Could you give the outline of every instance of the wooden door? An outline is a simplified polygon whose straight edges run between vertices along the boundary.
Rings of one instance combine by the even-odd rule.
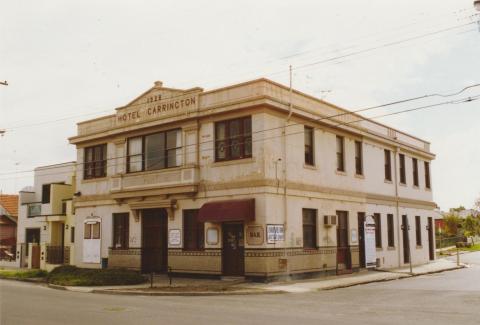
[[[222,226],[222,235],[223,239],[222,244],[222,261],[223,275],[230,276],[244,276],[244,228],[243,223],[224,223]]]
[[[434,229],[433,223],[433,219],[432,217],[428,217],[428,234],[429,252],[429,258],[430,260],[434,260],[435,259],[434,242],[433,243],[434,239],[433,233]]]
[[[409,263],[410,261],[409,232],[409,228],[407,215],[402,215],[402,229],[403,249],[403,255],[404,263]]]
[[[168,250],[167,227],[167,214],[165,209],[150,209],[142,211],[142,273],[164,273],[167,271],[168,263]]]
[[[344,211],[337,211],[338,220],[337,231],[337,274],[343,274],[352,272],[351,263],[351,257],[349,244],[348,237],[349,232],[348,221],[348,212]]]
[[[40,247],[38,244],[34,244],[32,245],[31,268],[34,269],[39,269],[40,267]]]
[[[363,212],[359,212],[358,215],[358,231],[359,251],[359,263],[361,268],[365,268],[366,267],[365,258],[365,236],[364,232],[365,220],[365,213]]]

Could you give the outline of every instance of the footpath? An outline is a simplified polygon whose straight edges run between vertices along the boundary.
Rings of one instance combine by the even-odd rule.
[[[78,292],[125,295],[160,296],[200,296],[223,295],[245,295],[313,292],[321,290],[329,290],[376,282],[389,281],[458,269],[467,266],[461,263],[458,267],[455,262],[442,258],[420,266],[414,266],[411,274],[409,267],[403,268],[368,270],[346,275],[322,277],[305,280],[288,280],[269,283],[255,283],[236,278],[229,278],[220,280],[206,279],[173,278],[171,285],[167,276],[158,276],[154,277],[153,287],[148,283],[139,285],[102,287],[73,287],[48,285],[52,288]]]

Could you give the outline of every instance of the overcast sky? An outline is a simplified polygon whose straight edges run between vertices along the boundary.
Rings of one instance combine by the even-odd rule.
[[[76,133],[76,122],[112,113],[115,107],[122,106],[152,86],[155,80],[162,80],[167,87],[190,88],[196,86],[211,89],[263,76],[288,85],[288,65],[294,66],[293,83],[295,88],[351,110],[427,94],[456,92],[469,85],[480,83],[480,34],[471,0],[386,0],[244,1],[82,1],[3,1],[0,7],[0,80],[8,80],[9,86],[0,86],[0,129],[8,130],[0,140],[0,192],[13,193],[33,182],[31,169],[39,166],[75,160],[75,149],[66,139]],[[443,209],[460,205],[471,207],[476,197],[480,196],[480,101],[450,105],[378,119],[382,122],[430,141],[437,157],[432,166],[434,200]],[[371,116],[480,94],[480,86],[449,98],[436,97],[372,111],[365,115]]]

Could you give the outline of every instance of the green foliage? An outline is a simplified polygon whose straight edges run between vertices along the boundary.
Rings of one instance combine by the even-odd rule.
[[[462,227],[464,231],[464,235],[468,237],[477,236],[475,235],[480,235],[480,221],[479,217],[467,216],[463,221]]]
[[[450,210],[453,212],[459,212],[465,210],[465,207],[461,205],[462,206],[460,206],[456,208],[451,208]]]
[[[69,286],[93,286],[116,285],[126,285],[139,284],[144,282],[147,280],[138,272],[125,269],[86,269],[73,266],[60,266],[51,271],[48,275],[47,279],[48,283]]]
[[[459,232],[459,228],[461,228],[461,223],[462,223],[461,219],[457,216],[452,214],[448,215],[443,216],[445,227],[445,231],[448,236],[458,236]]]
[[[28,270],[0,270],[0,277],[7,278],[19,279],[34,278],[42,278],[46,277],[48,273],[46,271],[37,269],[30,269]]]

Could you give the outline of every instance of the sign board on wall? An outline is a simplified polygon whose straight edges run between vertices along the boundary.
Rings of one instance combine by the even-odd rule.
[[[271,244],[276,242],[283,241],[285,240],[284,233],[284,225],[280,225],[276,224],[278,225],[267,225],[266,231],[267,233],[267,243]]]
[[[364,223],[364,227],[365,249],[365,264],[367,268],[371,268],[376,266],[376,253],[375,230],[375,221],[371,216],[367,216]]]
[[[357,229],[351,229],[351,242],[352,244],[356,244],[358,240],[358,238]]]
[[[219,241],[219,233],[217,228],[208,228],[207,231],[207,244],[212,245],[217,245]]]
[[[246,230],[247,244],[250,245],[262,245],[264,241],[264,237],[263,228],[262,226],[248,226]]]
[[[179,246],[181,243],[181,233],[180,229],[171,229],[169,232],[169,245],[174,246]]]

